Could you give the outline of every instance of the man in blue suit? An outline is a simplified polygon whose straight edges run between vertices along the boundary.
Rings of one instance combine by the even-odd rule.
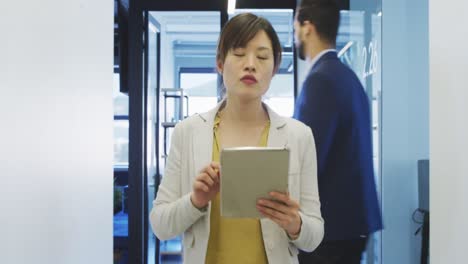
[[[300,263],[360,263],[362,254],[365,250],[368,237],[371,233],[382,229],[382,223],[375,185],[373,166],[370,111],[368,98],[356,74],[338,59],[335,47],[340,17],[339,8],[332,0],[303,0],[297,10],[294,24],[296,45],[300,58],[306,60],[312,65],[296,103],[294,117],[311,127],[315,139],[318,163],[318,181],[322,215],[325,221],[325,236],[321,245],[312,253],[301,252],[299,256]]]

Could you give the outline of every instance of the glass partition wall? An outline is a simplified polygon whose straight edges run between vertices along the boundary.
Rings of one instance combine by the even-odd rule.
[[[359,78],[368,96],[370,104],[371,110],[373,146],[373,155],[375,176],[375,180],[377,187],[377,191],[380,202],[380,208],[382,208],[381,163],[381,145],[382,121],[381,117],[382,87],[382,59],[381,55],[382,37],[381,33],[382,25],[382,17],[381,0],[374,1],[368,0],[350,0],[349,10],[345,10],[341,11],[341,18],[337,42],[337,49],[339,58],[353,70]],[[362,263],[381,263],[382,247],[382,236],[380,231],[370,236],[366,253],[364,254]]]

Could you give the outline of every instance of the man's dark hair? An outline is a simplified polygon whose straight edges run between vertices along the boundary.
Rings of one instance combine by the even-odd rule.
[[[308,21],[315,26],[317,32],[319,36],[322,40],[326,41],[331,44],[335,45],[340,21],[340,14],[338,5],[332,0],[302,0],[301,3],[296,11],[297,13],[297,18],[298,22],[302,25],[306,21]]]

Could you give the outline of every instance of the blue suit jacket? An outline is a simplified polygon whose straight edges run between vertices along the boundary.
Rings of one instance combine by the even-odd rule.
[[[371,126],[370,111],[368,98],[356,74],[338,59],[336,52],[328,52],[321,57],[309,72],[296,103],[294,117],[311,127],[315,139],[318,163],[318,182],[322,216],[325,221],[325,234],[324,241],[351,239],[358,238],[362,235],[367,235],[382,228],[382,221],[377,196],[374,176],[372,150]]]

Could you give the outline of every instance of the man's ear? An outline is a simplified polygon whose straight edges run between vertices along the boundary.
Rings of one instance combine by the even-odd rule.
[[[223,62],[222,64],[221,60],[217,60],[217,63],[216,64],[218,73],[221,75],[223,74]]]
[[[305,32],[306,36],[310,36],[311,34],[313,35],[317,35],[317,33],[315,25],[309,22],[310,21],[306,21],[304,22],[305,28]]]
[[[307,28],[306,26],[307,31],[306,34],[308,35],[313,34],[311,35],[317,36],[317,29],[314,24],[313,24],[308,21],[307,22]]]

